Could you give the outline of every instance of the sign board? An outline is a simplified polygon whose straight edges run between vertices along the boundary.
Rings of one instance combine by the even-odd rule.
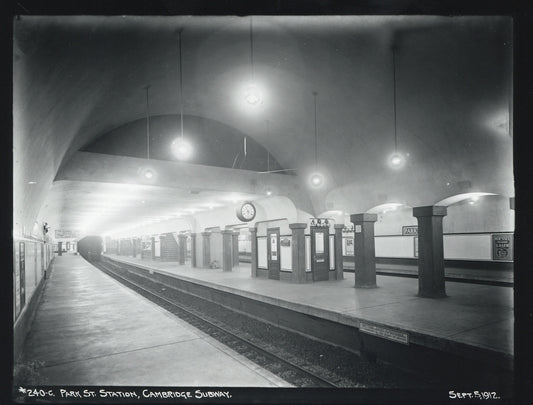
[[[513,261],[513,234],[492,234],[492,259],[500,261]]]
[[[283,247],[290,247],[291,245],[291,239],[290,239],[287,237],[283,237],[280,241],[280,245]]]
[[[352,238],[344,238],[345,240],[345,254],[348,255],[354,255],[354,239]]]
[[[407,332],[405,332],[377,325],[364,322],[360,322],[359,329],[362,332],[376,336],[393,341],[408,345],[409,343],[409,336]]]
[[[418,226],[402,226],[402,235],[405,236],[417,236],[418,234]]]
[[[325,249],[324,248],[324,233],[320,232],[316,232],[314,236],[315,236],[315,254],[323,254]]]
[[[56,239],[65,238],[75,238],[79,237],[79,231],[75,230],[56,229],[55,232],[55,237]]]
[[[362,231],[362,226],[360,225],[355,225],[355,233],[361,233]]]

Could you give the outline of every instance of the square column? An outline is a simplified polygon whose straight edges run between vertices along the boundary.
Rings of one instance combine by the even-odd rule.
[[[446,297],[443,249],[443,227],[442,225],[443,217],[447,215],[447,208],[443,206],[425,206],[413,208],[413,216],[417,218],[418,224],[418,243],[419,249],[418,270],[419,290],[418,295],[421,297],[435,298]]]
[[[223,261],[222,265],[223,271],[232,271],[233,253],[233,230],[224,230],[220,233],[222,233],[222,251]]]
[[[292,277],[291,281],[294,283],[307,283],[307,277],[305,269],[305,237],[304,233],[307,226],[307,223],[294,223],[289,225],[289,227],[292,231]]]
[[[257,277],[257,239],[256,235],[258,230],[254,227],[251,228],[249,228],[249,230],[251,238],[251,277]]]
[[[178,260],[180,265],[186,264],[185,263],[186,254],[186,250],[187,236],[184,234],[179,234],[178,237],[179,244],[178,249]]]
[[[156,259],[155,254],[155,237],[151,237],[151,260],[155,260]]]
[[[239,265],[239,254],[238,237],[240,234],[240,232],[234,231],[232,236],[233,238],[232,242],[233,246],[233,265],[234,267]]]
[[[350,220],[354,224],[355,246],[355,288],[376,288],[375,242],[374,239],[374,224],[377,220],[377,214],[361,213],[363,214],[354,214],[350,216]]]
[[[211,233],[209,232],[203,232],[201,233],[203,240],[202,239],[203,253],[203,267],[205,268],[209,268],[210,266],[210,239]]]
[[[335,224],[334,226],[335,232],[334,237],[334,241],[335,251],[329,254],[334,254],[335,262],[335,279],[340,280],[344,278],[343,273],[343,266],[342,243],[342,231],[344,227],[344,224]]]
[[[197,243],[196,236],[197,238],[197,233],[191,233],[191,267],[195,268],[196,267],[197,267],[196,253],[197,247]]]

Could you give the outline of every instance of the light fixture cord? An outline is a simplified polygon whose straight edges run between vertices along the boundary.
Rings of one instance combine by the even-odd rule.
[[[315,92],[313,92],[314,100],[314,119],[315,139],[315,170],[318,165],[318,155],[317,150],[318,144],[317,125],[317,98],[318,94],[315,90]]]
[[[252,81],[254,78],[254,71],[253,52],[253,16],[250,16],[250,51],[251,71]]]
[[[395,49],[394,45],[392,49],[393,63],[393,87],[394,107],[394,126],[395,146],[395,153],[397,153],[397,126],[396,115],[397,117],[396,108],[396,79],[395,58]]]
[[[267,151],[267,171],[270,171],[270,154],[268,148]],[[271,138],[270,137],[269,134],[270,136],[269,120],[266,120],[267,132],[267,139]]]
[[[149,84],[147,87],[146,85],[146,111],[147,131],[147,158],[149,161],[150,157],[150,145],[149,120],[149,98],[148,93],[150,86]]]
[[[183,109],[182,88],[182,54],[181,33],[181,29],[179,32],[179,85],[180,107],[180,114],[181,134],[181,138],[183,138]]]

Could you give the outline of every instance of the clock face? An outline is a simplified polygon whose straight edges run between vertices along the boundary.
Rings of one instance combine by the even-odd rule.
[[[254,219],[256,214],[256,210],[254,205],[253,204],[249,202],[245,202],[237,211],[237,217],[242,221],[250,221]]]

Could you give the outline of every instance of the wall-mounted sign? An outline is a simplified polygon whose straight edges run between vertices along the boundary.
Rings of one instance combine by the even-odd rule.
[[[291,245],[291,241],[290,239],[285,237],[280,240],[280,245],[283,247],[290,247]]]
[[[342,230],[343,233],[349,233],[354,232],[354,227],[353,223],[349,225],[345,225]]]
[[[315,254],[323,254],[324,252],[324,234],[321,232],[316,232],[314,236],[315,236]]]
[[[75,230],[57,229],[55,231],[55,237],[56,239],[63,238],[78,238],[79,236],[79,231]]]
[[[345,254],[348,255],[354,255],[354,239],[352,238],[345,238]]]
[[[329,227],[329,222],[327,218],[312,218],[310,224],[310,226],[319,227]]]
[[[359,224],[360,225],[356,225],[355,228],[355,233],[361,233],[362,231],[362,226]]]
[[[418,234],[418,226],[402,226],[402,235],[405,236],[417,236]]]
[[[513,234],[492,234],[492,259],[500,261],[513,261]]]

